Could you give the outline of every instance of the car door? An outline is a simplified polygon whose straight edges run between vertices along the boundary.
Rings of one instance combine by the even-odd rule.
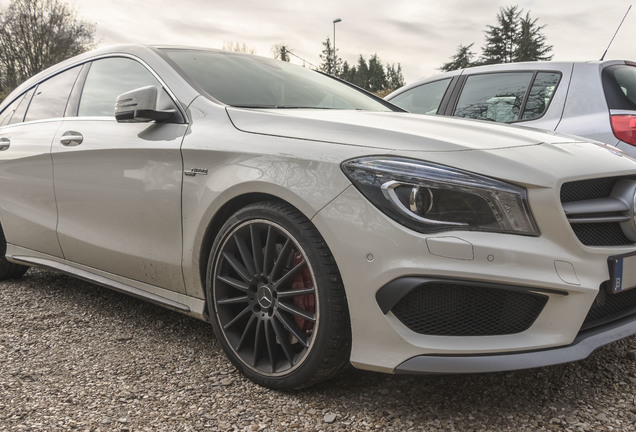
[[[62,252],[56,235],[57,215],[53,183],[53,170],[50,153],[52,141],[63,120],[68,100],[79,74],[81,67],[76,67],[60,73],[36,85],[15,99],[0,115],[0,193],[2,197],[0,204],[0,215],[2,226],[8,243],[56,257],[62,257]]]
[[[182,248],[181,203],[182,163],[180,146],[188,126],[182,121],[170,123],[118,123],[114,117],[115,101],[118,95],[140,87],[157,86],[161,95],[161,104],[176,109],[176,105],[155,75],[144,65],[135,59],[123,57],[114,57],[93,61],[87,73],[77,108],[77,116],[65,119],[55,136],[52,147],[55,189],[59,216],[57,231],[64,257],[71,262],[137,281],[180,292],[185,291],[181,268]]]

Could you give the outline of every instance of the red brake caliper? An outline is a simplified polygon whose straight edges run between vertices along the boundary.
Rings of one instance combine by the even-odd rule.
[[[313,284],[310,272],[308,267],[305,267],[302,271],[297,274],[292,284],[292,290],[299,290],[313,288]],[[307,294],[294,297],[293,302],[296,307],[311,314],[315,313],[315,294]],[[295,316],[294,319],[298,327],[307,334],[310,333],[314,326],[314,323],[303,318]],[[303,258],[300,252],[295,252],[293,263],[294,266],[303,261]]]

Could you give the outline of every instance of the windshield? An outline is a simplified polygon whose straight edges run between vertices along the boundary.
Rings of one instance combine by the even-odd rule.
[[[391,111],[388,106],[361,91],[329,77],[308,69],[271,59],[225,51],[213,51],[165,48],[160,50],[189,80],[210,96],[225,104],[237,107],[258,108],[295,108]]]

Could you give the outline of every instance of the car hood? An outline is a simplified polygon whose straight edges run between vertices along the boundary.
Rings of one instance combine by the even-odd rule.
[[[288,109],[266,110],[238,109],[228,107],[227,112],[235,127],[244,132],[308,140],[401,151],[450,152],[472,150],[490,150],[551,143],[573,142],[574,138],[526,128],[499,124],[490,122],[392,112],[366,112],[356,111]]]
[[[251,110],[227,108],[228,114],[235,127],[245,132],[348,146],[351,151],[330,152],[323,157],[332,157],[336,163],[344,158],[381,153],[414,158],[446,165],[528,186],[554,187],[557,183],[589,176],[632,175],[636,168],[636,160],[613,147],[572,136],[567,136],[525,127],[505,125],[482,121],[402,113],[360,112],[305,110]]]

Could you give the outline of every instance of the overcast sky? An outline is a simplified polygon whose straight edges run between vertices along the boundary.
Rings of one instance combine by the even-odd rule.
[[[71,0],[70,4],[77,10],[79,18],[96,24],[99,44],[135,43],[189,45],[222,48],[224,42],[244,43],[259,55],[271,57],[272,45],[285,44],[296,55],[315,65],[320,63],[319,55],[323,48],[322,42],[328,37],[333,40],[333,20],[339,17],[342,21],[336,24],[336,46],[340,57],[355,65],[360,54],[367,58],[376,52],[383,63],[400,63],[407,82],[438,73],[437,68],[450,59],[460,44],[475,43],[473,50],[479,54],[484,43],[484,31],[489,23],[494,25],[500,7],[517,5],[543,25],[547,42],[553,46],[553,60],[598,60],[605,50],[617,27],[633,0],[524,0],[516,1],[482,0],[369,0],[365,1],[323,0],[149,0],[141,1],[119,0]],[[636,59],[636,8],[632,8],[605,59]],[[6,7],[10,0],[0,0],[0,5]]]

